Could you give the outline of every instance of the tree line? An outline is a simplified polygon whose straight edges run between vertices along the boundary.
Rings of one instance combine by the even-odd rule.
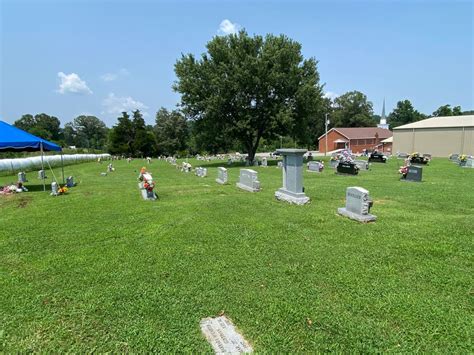
[[[351,91],[332,99],[325,97],[315,58],[304,59],[299,43],[283,35],[250,36],[243,30],[236,34],[215,37],[206,44],[206,52],[199,57],[185,53],[175,64],[176,81],[172,89],[181,95],[181,102],[175,110],[159,109],[155,117],[155,125],[147,125],[140,111],[123,112],[113,127],[109,128],[96,116],[81,115],[61,128],[59,118],[42,113],[36,115],[26,114],[15,122],[16,126],[41,137],[68,146],[105,150],[111,153],[130,156],[185,155],[200,153],[218,153],[237,151],[248,153],[251,161],[259,150],[272,150],[281,146],[297,146],[314,149],[319,136],[324,133],[326,114],[333,127],[375,127],[381,117],[373,113],[373,104],[361,91]],[[387,117],[391,128],[423,119],[428,116],[416,110],[409,100],[401,100]],[[433,112],[431,116],[453,116],[473,113],[473,111],[462,111],[460,106],[443,105]]]

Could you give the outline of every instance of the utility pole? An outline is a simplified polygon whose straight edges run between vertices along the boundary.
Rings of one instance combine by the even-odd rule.
[[[327,142],[328,136],[327,138],[328,128],[329,121],[328,118],[328,113],[326,113],[325,116],[325,151],[324,156],[328,155],[327,154],[327,151],[328,147]]]

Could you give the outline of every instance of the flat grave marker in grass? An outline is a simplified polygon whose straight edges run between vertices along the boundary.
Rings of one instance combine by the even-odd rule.
[[[363,188],[359,187],[348,187],[346,191],[346,206],[342,208],[338,208],[338,213],[344,216],[365,223],[377,220],[376,219],[376,216],[369,213],[372,206],[372,201],[369,196],[369,191]]]
[[[201,331],[211,345],[216,354],[237,354],[254,352],[251,346],[237,330],[231,321],[226,316],[220,316],[215,318],[203,318],[200,322]]]

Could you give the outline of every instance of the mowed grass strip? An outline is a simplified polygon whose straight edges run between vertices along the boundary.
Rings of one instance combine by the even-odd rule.
[[[0,198],[0,298],[0,352],[176,351],[209,352],[211,348],[200,333],[199,319],[225,312],[258,351],[278,352],[316,351],[371,352],[472,352],[473,293],[472,288],[474,191],[474,169],[461,169],[445,159],[435,159],[423,170],[423,183],[400,183],[397,170],[402,161],[393,159],[387,164],[372,164],[371,170],[354,177],[337,175],[328,166],[322,174],[304,173],[304,184],[311,203],[302,207],[276,201],[273,194],[281,185],[281,170],[274,166],[253,168],[258,171],[263,190],[257,194],[236,189],[240,166],[229,167],[229,185],[215,184],[216,167],[226,162],[205,163],[189,160],[194,166],[208,166],[208,177],[202,178],[180,172],[166,162],[154,161],[149,167],[157,183],[158,202],[142,201],[137,186],[138,170],[146,163],[142,160],[113,162],[117,170],[103,177],[107,164],[88,163],[66,167],[66,174],[74,176],[79,184],[64,196],[52,197],[35,186],[32,192]],[[336,209],[343,206],[347,186],[360,186],[368,189],[375,202],[372,212],[379,217],[375,223],[365,225],[336,215]],[[27,174],[31,185],[39,185],[35,171]],[[15,181],[14,176],[0,177],[0,184]]]

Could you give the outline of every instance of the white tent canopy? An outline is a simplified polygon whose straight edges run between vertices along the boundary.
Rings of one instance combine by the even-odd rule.
[[[37,156],[33,157],[24,158],[4,159],[0,159],[0,172],[4,171],[8,171],[12,172],[29,170],[40,169],[42,165],[41,160],[41,156]],[[63,155],[64,165],[72,164],[96,160],[100,157],[102,159],[106,159],[110,157],[110,154],[76,154],[72,155]],[[61,166],[61,155],[47,155],[42,158],[46,166],[49,164],[52,168],[53,167]]]

